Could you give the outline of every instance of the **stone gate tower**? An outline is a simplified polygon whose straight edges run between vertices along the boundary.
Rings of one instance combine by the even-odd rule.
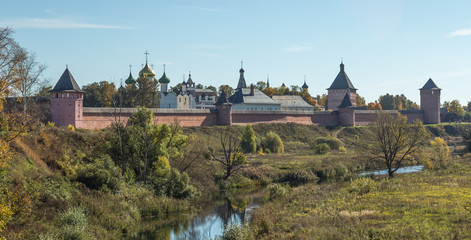
[[[433,124],[440,123],[440,99],[441,89],[435,84],[431,78],[427,82],[420,90],[420,106],[423,111],[423,122],[427,124]]]
[[[357,90],[353,85],[344,70],[344,66],[343,61],[340,65],[340,71],[336,77],[334,81],[328,89],[328,104],[327,108],[333,110],[338,110],[338,108],[341,104],[346,94],[350,97],[350,100],[353,107],[356,107],[356,95],[357,97],[356,90]]]
[[[74,79],[67,67],[66,69],[55,86],[50,92],[51,108],[51,120],[58,126],[65,126],[72,125],[76,128],[82,128],[83,108],[83,100],[84,92],[80,88]]]

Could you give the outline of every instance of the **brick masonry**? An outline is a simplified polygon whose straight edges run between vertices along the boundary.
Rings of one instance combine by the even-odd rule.
[[[194,126],[233,125],[274,123],[292,123],[323,126],[359,126],[371,124],[375,117],[375,111],[367,110],[357,110],[351,107],[347,108],[341,108],[336,111],[317,111],[313,112],[289,111],[260,111],[232,110],[230,103],[217,106],[215,110],[203,109],[151,109],[154,114],[153,120],[155,124],[172,124],[177,123],[181,126],[187,127]],[[74,93],[60,92],[58,93],[51,93],[51,119],[58,126],[63,126],[72,125],[77,128],[94,129],[102,129],[110,126],[114,122],[121,122],[125,124],[129,118],[138,109],[132,108],[125,108],[121,109],[109,108],[83,108],[83,93]],[[412,122],[417,119],[429,124],[440,123],[440,90],[421,90],[421,111],[400,112],[404,115]],[[397,114],[397,111],[386,111],[392,114]]]

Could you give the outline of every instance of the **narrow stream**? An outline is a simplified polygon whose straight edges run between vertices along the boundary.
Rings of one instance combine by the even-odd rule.
[[[145,228],[149,230],[141,231],[138,236],[130,238],[134,240],[152,240],[156,239],[160,240],[201,239],[212,239],[217,236],[222,234],[225,226],[233,224],[243,224],[249,221],[251,215],[255,209],[259,207],[262,203],[261,199],[263,195],[262,191],[246,194],[239,194],[221,197],[219,199],[205,203],[200,212],[195,216],[187,216],[183,215],[169,222],[158,222],[150,220],[146,221],[145,225],[150,226]]]
[[[411,173],[423,171],[424,166],[422,165],[415,165],[417,166],[413,166],[403,167],[399,168],[395,173],[401,174],[402,173]],[[372,175],[370,174],[377,175],[384,175],[388,174],[388,170],[386,169],[382,170],[367,172],[361,173],[359,174],[360,176],[365,175]]]

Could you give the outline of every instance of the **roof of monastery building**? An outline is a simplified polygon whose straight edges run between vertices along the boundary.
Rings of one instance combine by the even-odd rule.
[[[281,104],[281,107],[288,108],[300,108],[298,107],[307,108],[313,108],[314,110],[314,107],[306,102],[301,96],[295,95],[275,95],[271,97],[273,98],[272,99]]]
[[[54,87],[50,92],[83,92],[68,69],[68,67],[66,67],[66,69]]]

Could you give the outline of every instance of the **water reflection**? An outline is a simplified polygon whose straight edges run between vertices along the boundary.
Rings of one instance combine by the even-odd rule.
[[[253,193],[251,194],[241,194],[233,196],[225,196],[213,201],[207,203],[202,207],[202,211],[197,215],[192,217],[182,215],[169,222],[165,223],[153,221],[148,221],[143,229],[152,229],[142,231],[136,236],[130,239],[141,240],[145,240],[164,239],[169,240],[192,239],[211,239],[218,235],[221,235],[225,226],[232,224],[243,224],[248,222],[253,211],[260,206],[261,193]]]
[[[422,165],[416,165],[418,166],[413,166],[403,167],[399,168],[396,172],[398,174],[404,173],[408,173],[419,172],[423,170],[424,166]],[[388,170],[386,169],[382,170],[370,172],[366,172],[358,174],[361,175],[384,175],[388,174]]]

